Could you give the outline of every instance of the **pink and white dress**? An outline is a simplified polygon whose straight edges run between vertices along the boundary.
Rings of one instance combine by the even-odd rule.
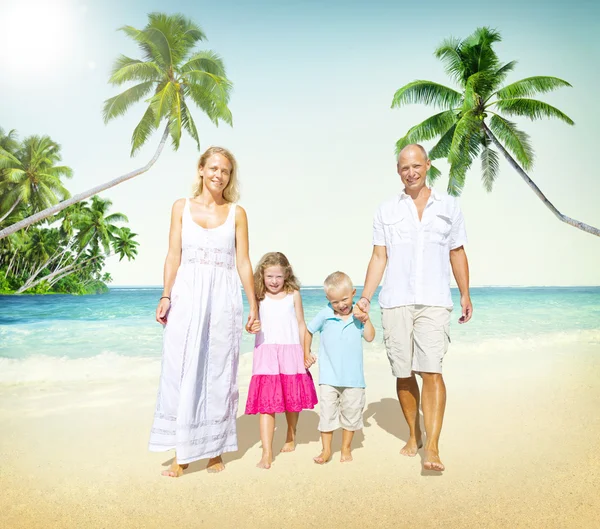
[[[253,369],[246,406],[245,414],[296,412],[306,409],[313,409],[317,402],[317,397],[312,377],[304,365],[304,352],[300,343],[298,322],[295,310],[293,293],[281,299],[274,299],[267,296],[261,301],[259,311],[262,330],[256,335],[253,362]]]

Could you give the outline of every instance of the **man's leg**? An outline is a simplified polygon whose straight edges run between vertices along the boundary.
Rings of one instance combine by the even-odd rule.
[[[423,379],[422,400],[422,407],[423,411],[426,436],[424,469],[431,470],[443,471],[445,468],[439,457],[439,449],[438,445],[443,422],[446,400],[446,389],[443,378],[441,373],[420,373]]]
[[[422,447],[422,438],[419,420],[419,389],[414,373],[410,378],[397,378],[397,393],[401,408],[409,428],[409,439],[405,446],[401,449],[400,454],[412,457],[416,456],[418,449]]]
[[[413,369],[421,375],[423,380],[422,397],[422,406],[426,436],[424,468],[428,470],[444,471],[445,468],[439,457],[439,441],[445,409],[446,399],[446,389],[442,374],[442,362],[448,348],[449,340],[449,332],[450,310],[442,307],[435,307],[426,306],[417,308],[414,327],[414,348]]]

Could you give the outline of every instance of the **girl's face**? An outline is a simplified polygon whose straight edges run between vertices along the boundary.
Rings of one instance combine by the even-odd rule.
[[[277,294],[282,291],[285,281],[285,274],[284,269],[280,266],[271,266],[264,269],[264,280],[265,286],[268,292],[273,295]]]
[[[199,168],[200,177],[203,178],[203,185],[213,194],[222,194],[229,182],[231,175],[232,166],[229,160],[224,156],[220,154],[214,154],[208,158],[204,166]]]

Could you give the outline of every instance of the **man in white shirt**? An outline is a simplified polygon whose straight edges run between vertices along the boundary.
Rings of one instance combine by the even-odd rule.
[[[426,176],[431,163],[424,148],[419,145],[409,145],[402,150],[398,159],[398,172],[404,185],[403,192],[380,205],[374,217],[373,230],[373,253],[368,267],[362,296],[355,306],[355,317],[364,318],[369,309],[372,297],[386,270],[386,277],[379,297],[385,346],[393,373],[397,380],[397,391],[402,410],[410,430],[410,438],[401,451],[402,455],[415,456],[422,443],[419,421],[419,402],[421,398],[426,437],[424,469],[442,471],[446,469],[440,460],[438,445],[445,407],[446,391],[442,375],[442,361],[448,347],[450,315],[452,304],[450,289],[450,267],[459,288],[462,313],[458,323],[467,323],[471,318],[473,310],[469,292],[469,274],[467,257],[463,246],[467,241],[463,217],[456,198],[436,192],[426,186]],[[415,374],[422,376],[423,388],[421,397]]]

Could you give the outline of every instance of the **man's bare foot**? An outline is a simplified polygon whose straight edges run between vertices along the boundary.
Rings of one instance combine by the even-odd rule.
[[[225,468],[224,464],[222,460],[221,456],[217,456],[217,457],[209,459],[208,463],[207,464],[207,472],[212,473],[217,473],[223,471]]]
[[[426,449],[425,452],[424,469],[427,470],[439,471],[440,472],[445,470],[445,467],[441,461],[437,450]]]
[[[322,451],[320,455],[313,458],[313,461],[318,464],[322,465],[330,461],[331,455],[330,453],[323,451]]]
[[[256,466],[259,468],[264,469],[270,469],[271,467],[272,462],[272,458],[270,454],[263,454],[262,458]]]
[[[352,454],[350,450],[345,451],[347,450],[342,449],[341,454],[340,462],[344,463],[353,461],[353,459]]]
[[[188,464],[180,465],[174,461],[173,462],[169,470],[166,470],[161,473],[163,476],[172,477],[176,478],[181,476],[182,475],[184,470],[188,468]]]
[[[410,438],[404,447],[399,451],[402,455],[410,457],[415,457],[419,449],[423,447],[423,443],[420,439],[418,440],[414,438]]]
[[[286,453],[295,451],[295,441],[289,441],[285,443],[281,449],[281,452]]]

